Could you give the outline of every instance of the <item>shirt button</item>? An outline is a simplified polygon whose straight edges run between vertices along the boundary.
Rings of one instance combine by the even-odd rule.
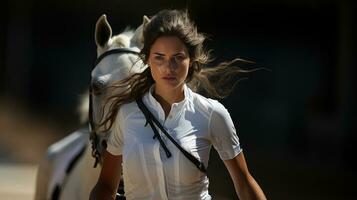
[[[172,119],[172,115],[169,115],[169,119]]]

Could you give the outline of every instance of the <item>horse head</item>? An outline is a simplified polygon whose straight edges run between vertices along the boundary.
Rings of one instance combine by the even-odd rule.
[[[145,67],[138,55],[143,45],[143,28],[149,20],[145,15],[142,24],[135,31],[126,29],[125,31],[112,37],[112,28],[107,20],[106,15],[102,15],[97,21],[95,29],[95,41],[97,48],[97,60],[91,74],[91,86],[92,90],[91,94],[92,102],[91,106],[92,112],[92,119],[95,124],[99,124],[101,118],[107,114],[107,107],[103,107],[106,102],[106,98],[114,92],[121,92],[117,90],[115,91],[108,88],[111,84],[121,80],[133,73],[141,72]],[[102,151],[104,145],[109,133],[104,132],[102,128],[96,129],[96,131],[99,138],[98,145],[99,151]]]
[[[98,94],[102,94],[107,86],[114,82],[122,79],[126,77],[131,73],[140,71],[140,67],[142,67],[142,63],[135,64],[139,59],[136,55],[131,53],[123,52],[109,55],[104,58],[99,62],[97,64],[91,73],[92,81],[91,83],[95,93]],[[145,16],[143,24],[134,31],[130,30],[126,30],[122,33],[114,36],[112,36],[112,28],[107,20],[106,15],[102,15],[98,20],[96,24],[95,33],[95,41],[97,48],[97,57],[99,57],[105,53],[109,51],[114,49],[129,48],[135,51],[139,51],[142,47],[142,26],[147,22],[147,18]]]

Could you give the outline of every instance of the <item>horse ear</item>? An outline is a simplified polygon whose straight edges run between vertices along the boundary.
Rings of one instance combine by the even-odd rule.
[[[148,17],[144,15],[143,17],[143,21],[142,25],[139,26],[136,30],[131,40],[131,46],[135,46],[139,48],[140,49],[142,49],[144,41],[143,32],[143,31],[148,23],[150,22],[150,19]]]
[[[108,22],[105,14],[103,14],[98,20],[96,24],[95,33],[95,41],[97,46],[103,48],[107,43],[111,37],[112,35],[112,30],[110,25]]]
[[[143,24],[144,30],[146,26],[150,21],[150,20],[145,14],[143,17]]]

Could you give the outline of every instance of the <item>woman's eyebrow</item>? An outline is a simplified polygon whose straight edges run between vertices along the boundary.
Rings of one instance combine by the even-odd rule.
[[[172,56],[185,55],[185,53],[183,52],[179,52],[175,54]]]
[[[165,56],[165,54],[157,52],[154,52],[156,53],[152,53],[160,56]]]
[[[182,55],[185,55],[185,52],[181,51],[176,53],[172,56]],[[161,56],[165,56],[165,54],[163,53],[158,52],[154,52],[153,54]]]

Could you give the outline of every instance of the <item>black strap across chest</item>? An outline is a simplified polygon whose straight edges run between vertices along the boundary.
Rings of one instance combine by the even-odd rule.
[[[206,174],[207,172],[205,167],[203,163],[200,161],[194,156],[188,152],[177,143],[170,135],[161,124],[154,116],[149,110],[143,102],[141,98],[138,98],[136,101],[139,108],[143,113],[146,119],[146,123],[145,126],[149,123],[154,133],[154,135],[153,139],[157,138],[158,139],[168,158],[171,157],[171,153],[165,144],[160,134],[156,128],[156,125],[168,139],[183,153],[185,157],[191,161],[200,171]]]

